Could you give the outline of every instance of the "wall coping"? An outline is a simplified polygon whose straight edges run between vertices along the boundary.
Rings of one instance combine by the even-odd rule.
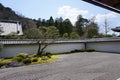
[[[65,40],[61,39],[55,40],[54,43],[87,43],[100,42],[120,42],[120,37],[114,37],[110,38],[99,38],[89,39],[79,40],[75,40],[63,39]],[[0,43],[5,44],[36,44],[38,41],[38,39],[18,39],[20,40],[16,39],[0,39]],[[53,40],[52,39],[48,39],[47,42],[52,42]],[[41,40],[42,40],[42,39],[41,38]]]

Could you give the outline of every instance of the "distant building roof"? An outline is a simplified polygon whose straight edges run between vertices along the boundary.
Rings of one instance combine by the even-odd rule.
[[[112,11],[116,12],[120,14],[120,0],[82,0],[92,4],[99,6]]]
[[[116,32],[120,32],[120,25],[119,27],[113,28],[111,29]]]
[[[11,23],[20,23],[20,21],[12,20],[0,20],[0,22]]]

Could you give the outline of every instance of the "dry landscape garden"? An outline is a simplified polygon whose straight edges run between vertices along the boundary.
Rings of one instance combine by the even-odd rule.
[[[109,34],[110,29],[109,24],[109,23],[106,17],[104,21],[103,22],[103,33],[100,32],[100,26],[95,20],[95,16],[89,19],[83,17],[80,13],[77,17],[77,21],[73,24],[70,20],[69,18],[63,19],[65,18],[59,17],[54,18],[51,15],[49,19],[44,19],[40,18],[36,19],[29,18],[17,13],[10,8],[5,6],[0,3],[0,80],[120,80],[120,38],[117,34],[113,33],[114,34]],[[93,2],[96,1],[96,0],[82,0],[96,5],[100,4],[99,5],[101,6],[102,4],[97,3]],[[114,31],[117,29],[117,32],[120,32],[120,27],[119,27],[111,29]],[[102,0],[98,0],[97,1],[101,1],[105,2]],[[11,27],[16,27],[14,28],[9,28]],[[103,6],[106,8],[106,5]]]

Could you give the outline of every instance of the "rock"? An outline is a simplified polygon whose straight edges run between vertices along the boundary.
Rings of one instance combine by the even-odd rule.
[[[16,67],[23,66],[23,64],[16,61],[13,61],[1,67],[2,68]]]

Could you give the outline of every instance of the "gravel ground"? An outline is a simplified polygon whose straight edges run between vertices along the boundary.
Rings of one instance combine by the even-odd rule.
[[[120,54],[108,53],[95,52],[87,53],[89,52],[85,52],[83,53],[76,53],[64,55],[60,55],[57,61],[56,61],[49,63],[39,64],[35,65],[25,66],[13,68],[0,69],[0,80],[118,80],[116,79],[120,78]]]

